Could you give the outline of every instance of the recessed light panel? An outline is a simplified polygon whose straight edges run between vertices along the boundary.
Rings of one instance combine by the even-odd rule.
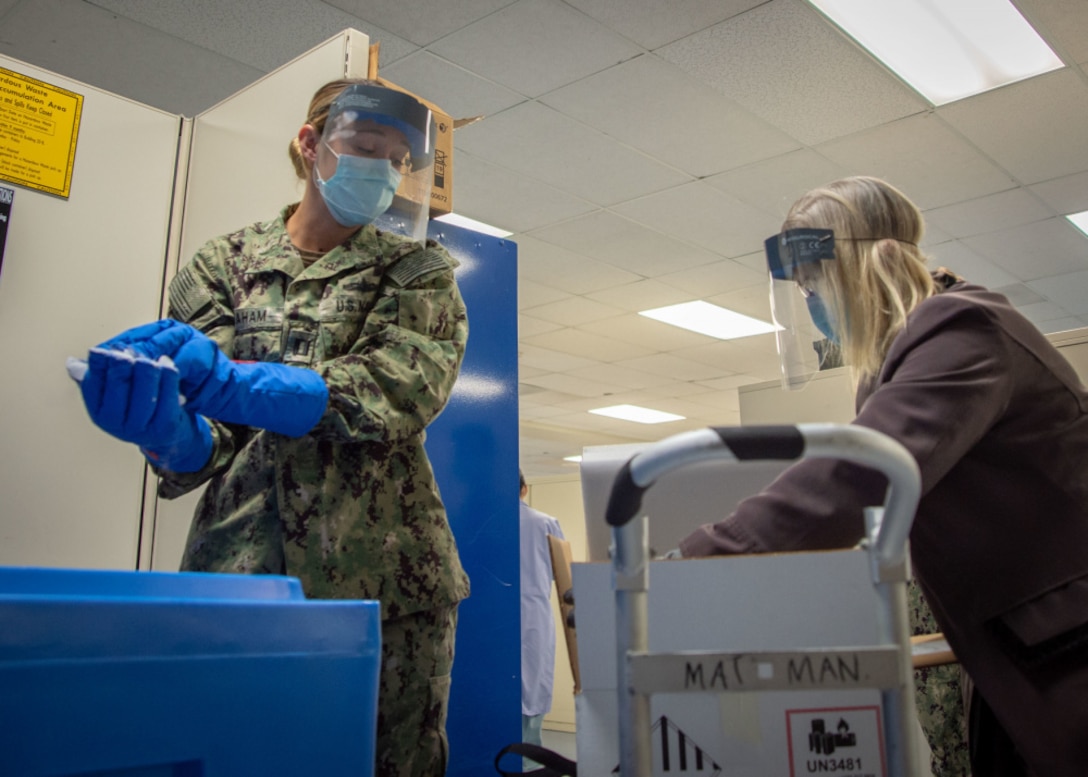
[[[775,325],[703,301],[699,300],[685,303],[643,311],[639,315],[720,339],[736,339],[775,331]]]
[[[617,405],[590,410],[589,413],[646,424],[653,424],[669,422],[684,419],[684,416],[664,412],[627,404]]]
[[[1067,215],[1066,218],[1083,233],[1088,237],[1088,211],[1083,211],[1083,212]]]
[[[845,32],[935,105],[941,105],[1063,67],[1063,63],[1009,0],[812,0],[808,0]]]

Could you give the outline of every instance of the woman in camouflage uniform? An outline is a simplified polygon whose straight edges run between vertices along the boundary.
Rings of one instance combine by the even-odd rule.
[[[169,284],[169,320],[134,329],[92,351],[91,374],[99,354],[124,347],[151,359],[170,355],[179,370],[185,432],[154,439],[123,433],[101,421],[93,393],[102,380],[84,381],[88,409],[103,428],[141,446],[160,474],[159,494],[171,499],[205,484],[181,564],[188,571],[286,574],[299,577],[309,598],[378,599],[382,604],[383,642],[376,759],[378,775],[442,775],[446,764],[445,724],[458,602],[470,591],[424,447],[424,430],[447,402],[464,354],[468,331],[466,312],[454,278],[455,261],[437,242],[413,240],[373,226],[385,214],[402,179],[422,171],[428,184],[434,132],[429,110],[408,95],[363,81],[335,81],[319,89],[289,154],[305,187],[302,199],[271,219],[209,241]]]

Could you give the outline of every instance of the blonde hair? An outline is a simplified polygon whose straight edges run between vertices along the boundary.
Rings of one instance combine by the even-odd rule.
[[[373,84],[368,79],[339,79],[326,83],[317,90],[311,100],[305,124],[313,125],[319,137],[322,133],[331,107],[336,98],[348,87],[357,84]],[[289,143],[288,153],[297,175],[300,180],[305,180],[309,175],[309,168],[302,154],[299,140],[296,135]]]
[[[844,359],[853,369],[855,383],[868,380],[877,374],[896,335],[905,327],[908,316],[918,304],[937,293],[938,289],[926,265],[928,258],[917,248],[924,231],[923,218],[918,208],[895,187],[877,178],[859,176],[841,179],[806,193],[791,207],[783,229],[803,227],[832,229],[835,240],[835,260],[823,263],[831,298],[827,302],[835,313],[840,345]]]

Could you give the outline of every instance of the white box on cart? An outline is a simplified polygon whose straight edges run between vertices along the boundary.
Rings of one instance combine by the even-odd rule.
[[[727,665],[694,665],[690,671],[693,683],[709,692],[657,694],[651,700],[654,776],[793,777],[830,773],[839,777],[884,777],[888,774],[881,736],[883,714],[879,690],[857,688],[853,663],[801,661],[793,669],[820,690],[769,692],[740,691],[739,676]],[[869,554],[856,550],[743,556],[650,563],[648,648],[653,652],[703,650],[735,653],[877,645],[880,605],[870,580]],[[575,610],[582,692],[576,699],[576,732],[579,773],[588,777],[611,775],[619,764],[617,723],[615,607],[610,563],[573,564]]]

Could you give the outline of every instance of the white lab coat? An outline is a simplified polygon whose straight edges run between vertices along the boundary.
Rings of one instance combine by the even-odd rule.
[[[550,557],[548,534],[564,538],[557,519],[520,502],[521,653],[522,687],[522,713],[531,716],[546,714],[551,707],[555,657],[556,631],[550,596],[553,586],[553,574]]]

